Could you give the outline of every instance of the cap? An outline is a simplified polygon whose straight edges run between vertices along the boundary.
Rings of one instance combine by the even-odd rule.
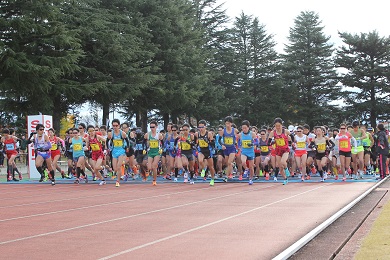
[[[368,131],[373,131],[373,128],[372,127],[368,127],[367,130]]]
[[[289,125],[288,128],[288,129],[290,132],[294,131],[294,126],[293,125]]]

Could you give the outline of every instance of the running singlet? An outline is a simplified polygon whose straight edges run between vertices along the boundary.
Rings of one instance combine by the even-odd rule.
[[[268,144],[268,140],[264,140],[264,142],[260,137],[259,142],[260,152],[262,156],[266,156],[269,155],[270,151]]]
[[[200,132],[199,131],[198,137],[199,135],[198,142],[199,146],[201,150],[206,151],[204,150],[209,150],[209,145],[208,134],[208,130],[207,132],[206,130],[205,135],[202,136]]]
[[[50,139],[50,141],[52,145],[51,149],[50,150],[52,151],[59,150],[59,139],[58,141],[57,137],[52,138],[54,139]]]
[[[188,136],[187,139],[185,137],[181,137],[180,140],[180,145],[181,151],[187,151],[185,152],[191,151],[191,144],[188,142],[192,141],[190,140],[190,136]]]
[[[338,133],[339,147],[339,151],[346,152],[350,152],[351,150],[351,135],[348,131],[345,135],[339,134]]]
[[[223,139],[225,147],[234,147],[236,142],[236,139],[235,130],[233,127],[231,133],[227,133],[226,127],[224,130]]]
[[[12,138],[8,138],[10,139],[6,139],[4,142],[6,152],[13,152],[15,151],[16,153],[16,144],[14,139]]]
[[[285,134],[284,129],[283,129],[281,134],[279,136],[276,132],[276,130],[274,130],[274,136],[276,147],[276,149],[281,148],[288,148],[288,138]]]
[[[301,137],[300,137],[296,135],[295,134],[296,145],[296,149],[294,149],[299,151],[302,150],[306,150],[307,146],[307,138],[309,138],[305,135],[304,135]]]
[[[73,138],[72,137],[73,154],[73,158],[77,158],[85,155],[83,148],[83,142],[82,138],[78,137],[77,139]]]
[[[255,156],[254,149],[253,145],[252,132],[250,132],[246,134],[242,132],[241,135],[241,142],[242,154],[247,156],[249,157],[253,157]]]
[[[353,129],[350,133],[356,140],[358,148],[360,146],[363,146],[362,140],[361,138],[363,135],[362,131],[359,129],[356,133]]]
[[[325,153],[326,151],[326,140],[323,136],[321,139],[315,139],[315,143],[317,147],[317,153]]]
[[[102,145],[100,141],[96,138],[96,137],[92,139],[90,138],[89,137],[89,142],[92,152],[98,152],[102,151]]]

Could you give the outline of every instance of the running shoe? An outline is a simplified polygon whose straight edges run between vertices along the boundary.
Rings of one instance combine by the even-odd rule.
[[[157,182],[154,180],[152,184],[153,186],[157,186]]]
[[[267,173],[266,172],[265,179],[266,180],[268,181],[269,179],[269,174]]]
[[[88,183],[88,176],[86,174],[84,179],[85,183]]]
[[[55,180],[53,178],[51,181],[51,185],[54,186],[55,184]]]
[[[13,182],[14,181],[18,182],[19,180],[15,178],[13,178]]]
[[[105,185],[106,183],[106,181],[105,180],[101,180],[99,184],[99,186]]]
[[[95,175],[93,178],[93,181],[97,181],[98,179]]]
[[[178,180],[175,176],[174,181],[174,182],[178,182]]]
[[[210,186],[214,186],[214,179],[211,179],[210,182]]]
[[[118,187],[120,187],[120,183],[117,181],[115,186]]]
[[[63,170],[62,169],[61,174],[62,179],[66,178],[65,177],[65,174]]]
[[[13,179],[11,175],[9,175],[7,181],[12,181],[12,179]],[[43,180],[42,177],[41,179]],[[41,181],[40,180],[40,182],[41,182]]]
[[[201,173],[201,177],[205,177],[205,174],[206,170],[204,169],[202,169]]]
[[[325,180],[326,179],[322,178],[321,177],[320,182],[324,182]]]
[[[288,168],[285,168],[285,173],[288,178],[290,176],[290,172]]]
[[[231,172],[228,177],[229,179],[233,179],[233,174]]]
[[[283,181],[283,185],[287,185],[288,183],[288,179],[286,179]]]
[[[224,177],[223,180],[224,182],[228,182],[228,178],[226,177]]]
[[[23,180],[23,177],[20,173],[19,175],[19,179],[20,181]]]
[[[277,177],[275,176],[273,180],[276,182],[278,181]]]
[[[346,181],[346,177],[343,177],[342,180],[344,183]]]
[[[239,175],[239,179],[240,181],[243,180],[243,176],[241,175]]]
[[[187,183],[188,181],[188,179],[186,178],[184,178],[184,183]]]
[[[253,184],[253,180],[249,180],[249,183],[247,184],[252,185]]]
[[[77,177],[74,182],[75,184],[79,184],[79,179]]]
[[[337,174],[335,177],[335,180],[338,180],[339,178]]]
[[[303,177],[301,177],[301,182],[304,182],[305,180],[305,178]]]
[[[194,184],[194,180],[192,179],[191,178],[189,183],[191,184]]]
[[[248,178],[248,176],[249,170],[247,169],[244,171],[243,178]]]

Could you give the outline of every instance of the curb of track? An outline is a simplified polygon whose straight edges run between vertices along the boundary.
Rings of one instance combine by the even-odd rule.
[[[273,258],[273,260],[283,260],[287,259],[295,253],[304,246],[325,229],[349,210],[374,190],[378,187],[385,181],[390,177],[386,177],[370,188],[358,197],[337,212],[322,223],[312,230],[305,235],[297,241],[282,252]]]

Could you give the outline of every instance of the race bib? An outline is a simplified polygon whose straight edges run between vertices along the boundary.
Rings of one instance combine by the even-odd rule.
[[[285,146],[286,144],[284,138],[276,138],[275,141],[277,146]]]
[[[233,145],[233,137],[224,137],[224,144],[229,145]]]
[[[94,143],[90,144],[92,151],[99,151],[100,150],[100,146],[98,144]]]
[[[11,151],[15,149],[14,144],[6,144],[6,149],[7,151]]]
[[[114,139],[113,141],[114,147],[123,147],[123,140],[121,139]]]
[[[199,146],[202,148],[204,148],[208,147],[208,143],[202,139],[199,139]]]
[[[261,146],[261,152],[268,152],[269,151],[269,147],[267,146]]]
[[[190,150],[191,149],[191,145],[190,144],[186,142],[182,142],[181,145],[181,149],[184,150]]]
[[[369,146],[367,141],[362,141],[362,145],[367,147],[368,146]]]
[[[150,148],[155,149],[159,147],[158,140],[151,140],[149,141],[150,145]]]
[[[305,148],[306,146],[306,142],[297,142],[297,148]]]
[[[318,151],[325,151],[326,149],[326,144],[325,143],[321,143],[320,145],[319,143],[317,147]]]
[[[357,140],[357,146],[362,146],[362,142],[361,139],[357,139],[356,142]]]
[[[57,144],[55,143],[53,144],[52,145],[51,150],[57,150],[58,148]]]
[[[243,140],[242,143],[242,147],[245,148],[251,148],[251,145],[252,141],[250,140]]]
[[[343,140],[345,141],[340,141],[340,148],[345,149],[349,148],[348,147],[348,141],[347,141]]]
[[[76,151],[81,151],[82,149],[82,145],[79,143],[73,145],[73,150]]]

